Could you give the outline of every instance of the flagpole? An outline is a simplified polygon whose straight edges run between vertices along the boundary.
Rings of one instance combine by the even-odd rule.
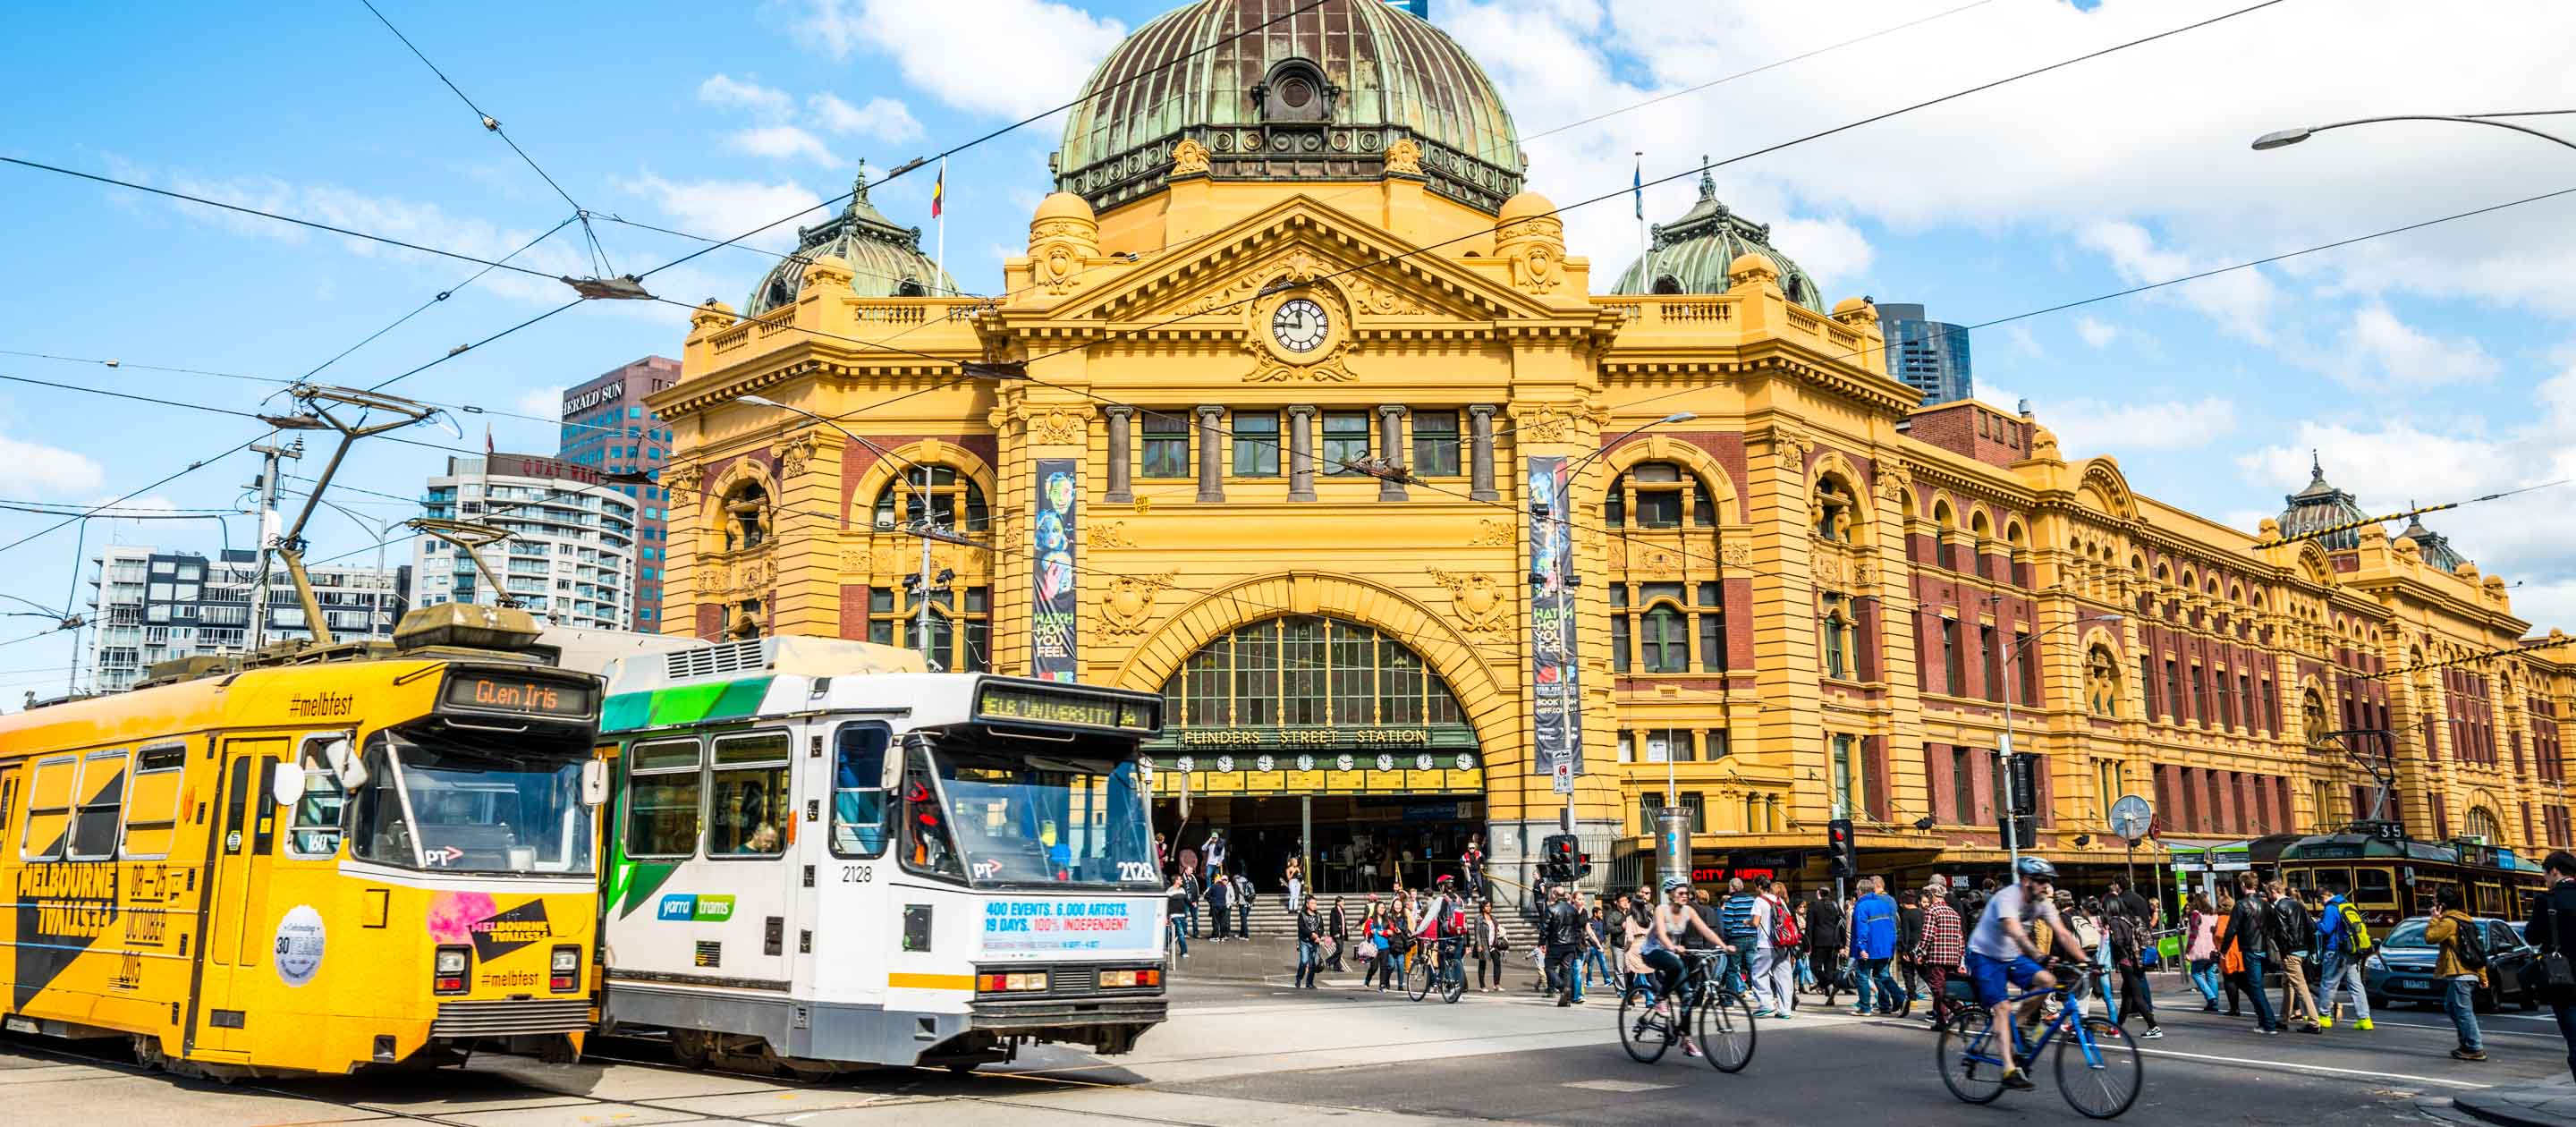
[[[944,261],[945,231],[944,181],[947,158],[943,155],[936,183],[939,187],[941,197],[935,218],[937,227],[935,264],[941,277],[945,279]],[[944,286],[944,282],[934,278],[933,287]]]
[[[1642,150],[1635,152],[1636,164],[1634,199],[1640,249],[1638,281],[1641,293],[1652,293],[1654,285],[1650,259],[1650,245],[1642,209]]]

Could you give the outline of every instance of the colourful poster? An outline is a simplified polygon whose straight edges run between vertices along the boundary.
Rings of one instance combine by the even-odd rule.
[[[1077,462],[1070,459],[1037,459],[1038,506],[1034,529],[1031,675],[1039,679],[1070,682],[1076,679],[1077,642],[1076,637],[1077,586],[1074,555],[1078,494]]]
[[[1526,479],[1530,503],[1529,534],[1533,564],[1532,632],[1536,754],[1532,758],[1532,774],[1553,775],[1559,762],[1570,762],[1573,774],[1582,773],[1580,699],[1572,617],[1575,609],[1569,582],[1573,566],[1568,523],[1564,519],[1565,458],[1553,456],[1528,457]]]
[[[1160,948],[1162,923],[1158,900],[996,899],[985,901],[980,946],[984,955],[1129,954],[1152,955]]]

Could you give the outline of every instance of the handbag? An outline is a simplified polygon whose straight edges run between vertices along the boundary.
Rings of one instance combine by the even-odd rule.
[[[2564,945],[2557,916],[2554,892],[2545,892],[2541,898],[2550,915],[2550,946],[2521,967],[2518,973],[2527,996],[2558,1005],[2576,994],[2576,969],[2560,949]]]

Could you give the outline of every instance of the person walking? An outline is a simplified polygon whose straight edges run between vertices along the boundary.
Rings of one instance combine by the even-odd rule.
[[[1221,942],[1228,938],[1228,908],[1232,895],[1232,885],[1220,870],[1211,869],[1205,898],[1210,918],[1211,942]]]
[[[1378,991],[1383,992],[1395,984],[1397,978],[1395,938],[1400,929],[1387,906],[1372,895],[1363,929],[1369,965],[1363,980],[1363,988],[1374,982]]]
[[[1756,948],[1755,910],[1757,898],[1747,886],[1744,878],[1729,879],[1726,898],[1719,905],[1719,934],[1732,951],[1723,964],[1724,980],[1733,981],[1754,1001],[1758,1016],[1766,1016],[1767,1006],[1763,990],[1752,983],[1754,968],[1751,961]],[[1649,912],[1657,909],[1651,894],[1641,890],[1640,902]]]
[[[2313,941],[2313,921],[2300,899],[2276,878],[2268,884],[2273,951],[2280,963],[2284,977],[2280,1015],[2282,1025],[2298,1022],[2303,1033],[2322,1034],[2316,1004],[2305,979],[2305,968]]]
[[[1477,987],[1480,992],[1495,992],[1502,989],[1504,957],[1508,950],[1508,939],[1494,915],[1491,901],[1479,903],[1479,914],[1473,926],[1471,937],[1471,952],[1477,964]]]
[[[1332,941],[1327,961],[1330,968],[1337,973],[1346,973],[1343,961],[1349,940],[1343,898],[1337,895],[1332,899],[1327,917],[1327,935]]]
[[[1898,915],[1898,939],[1896,949],[1896,964],[1901,984],[1909,1001],[1920,1000],[1920,968],[1913,953],[1919,944],[1924,923],[1922,900],[1918,889],[1906,888],[1897,893]]]
[[[2545,967],[2547,957],[2576,958],[2576,853],[2558,849],[2548,854],[2543,863],[2546,890],[2533,898],[2525,928],[2526,942],[2536,949],[2535,962]],[[2561,991],[2544,993],[2541,1000],[2549,1004],[2566,1047],[2570,1076],[2576,1076],[2576,993]]]
[[[2132,1016],[2143,1018],[2147,1028],[2142,1035],[2144,1039],[2157,1039],[2164,1036],[2155,1013],[2147,977],[2145,955],[2153,940],[2153,931],[2136,901],[2115,895],[2106,924],[2106,940],[2119,990],[2114,1018],[2123,1028]]]
[[[1617,991],[1621,984],[1613,972],[1610,959],[1612,932],[1607,909],[1595,895],[1591,908],[1586,914],[1586,945],[1583,961],[1584,986],[1588,989],[1592,986],[1596,973],[1603,985]]]
[[[1621,891],[1596,921],[1603,934],[1606,949],[1605,960],[1609,971],[1608,982],[1623,994],[1628,985],[1633,934],[1630,925],[1634,920],[1635,910],[1632,895]]]
[[[1180,869],[1180,880],[1186,892],[1187,933],[1192,939],[1204,936],[1201,930],[1201,906],[1206,893],[1205,882],[1197,866],[1185,850]]]
[[[1202,844],[1201,851],[1206,871],[1213,877],[1220,876],[1226,872],[1227,844],[1220,829],[1211,828],[1208,836]]]
[[[2462,910],[2462,897],[2458,886],[2445,884],[2436,890],[2436,912],[2426,926],[2425,938],[2439,949],[2434,975],[2446,983],[2444,1007],[2456,1029],[2460,1043],[2449,1054],[2458,1061],[2486,1061],[2475,1011],[2475,996],[2487,983],[2487,957],[2479,930],[2484,926]]]
[[[1896,903],[1880,891],[1876,878],[1863,877],[1859,882],[1853,910],[1849,954],[1855,960],[1856,1002],[1852,1012],[1855,1016],[1872,1016],[1895,1009],[1898,987],[1889,973],[1890,962],[1896,949],[1898,922]]]
[[[1924,926],[1912,953],[1915,963],[1924,971],[1926,990],[1932,1002],[1927,1019],[1935,1028],[1947,1022],[1953,1008],[1947,989],[1949,979],[1960,965],[1964,952],[1964,935],[1961,918],[1948,902],[1942,887],[1936,885],[1923,890]]]
[[[1569,889],[1564,884],[1551,889],[1549,905],[1543,918],[1543,938],[1546,955],[1545,974],[1560,1008],[1582,1002],[1576,963],[1582,949],[1584,925],[1580,910],[1573,904]]]
[[[1323,935],[1323,923],[1314,901],[1310,898],[1302,902],[1297,912],[1298,962],[1295,988],[1315,990],[1317,977],[1322,967],[1321,942]]]
[[[1469,898],[1481,900],[1488,899],[1483,872],[1486,857],[1479,835],[1471,835],[1460,857],[1462,885]]]
[[[1189,875],[1185,870],[1175,873],[1167,890],[1169,943],[1176,949],[1176,958],[1184,959],[1188,958],[1188,933],[1184,926],[1189,904],[1189,895],[1186,883]]]
[[[1239,940],[1249,940],[1249,919],[1255,892],[1254,886],[1248,874],[1238,871],[1232,878],[1233,885],[1231,901],[1235,914],[1235,938]]]
[[[2220,991],[2216,965],[2216,914],[2207,893],[2199,893],[2192,897],[2185,921],[2184,955],[2189,968],[2189,978],[2205,999],[2204,1012],[2218,1012]]]
[[[2237,874],[2238,897],[2228,920],[2221,946],[2222,955],[2233,956],[2238,969],[2233,973],[2239,988],[2250,997],[2257,1023],[2256,1032],[2276,1036],[2282,1029],[2274,1014],[2264,982],[2265,965],[2271,950],[2270,906],[2263,897],[2255,874],[2249,870]]]
[[[1807,909],[1806,930],[1807,948],[1806,955],[1815,990],[1823,995],[1825,1007],[1833,1006],[1840,982],[1840,963],[1847,945],[1846,918],[1831,889],[1819,886],[1805,903]]]
[[[2326,882],[2330,895],[2316,922],[2316,947],[2322,968],[2318,1004],[2318,1024],[2326,1030],[2333,1027],[2339,989],[2348,986],[2355,1015],[2354,1028],[2365,1032],[2373,1029],[2362,967],[2374,946],[2365,920],[2347,898],[2350,890],[2349,878],[2328,875]]]
[[[1758,992],[1767,991],[1773,1018],[1794,1017],[1795,998],[1793,961],[1802,955],[1803,946],[1786,903],[1778,894],[1776,880],[1764,878],[1758,882],[1754,910],[1754,981]]]

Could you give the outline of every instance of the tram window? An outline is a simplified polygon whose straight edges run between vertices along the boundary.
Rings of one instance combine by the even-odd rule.
[[[123,814],[127,752],[120,750],[92,752],[84,763],[78,793],[82,796],[73,818],[69,858],[85,860],[104,859],[113,856],[119,823]]]
[[[699,830],[701,789],[700,744],[693,739],[637,744],[628,751],[630,778],[627,800],[627,853],[632,857],[688,857],[694,853]]]
[[[297,766],[305,773],[305,790],[296,805],[288,839],[289,854],[301,857],[328,857],[336,855],[341,843],[344,808],[348,797],[329,767],[324,749],[344,735],[328,735],[307,738]]]
[[[30,861],[58,859],[62,854],[69,828],[73,793],[78,764],[74,757],[64,756],[39,762],[35,767],[28,786],[28,812],[22,836],[22,858]]]
[[[2355,886],[2354,901],[2361,906],[2371,907],[2392,905],[2396,902],[2392,872],[2384,868],[2361,868],[2356,871],[2357,882]]]
[[[791,795],[789,791],[789,736],[781,731],[715,739],[706,849],[709,858],[775,856],[783,852]]]
[[[130,780],[121,856],[132,859],[148,859],[168,856],[174,838],[179,796],[184,780],[185,746],[174,745],[138,750]]]
[[[2302,869],[2286,869],[2283,874],[2285,883],[2288,888],[2295,891],[2303,892],[2311,888],[2312,875],[2309,871]]]
[[[886,847],[886,818],[885,761],[891,732],[884,724],[852,723],[843,725],[837,732],[832,802],[831,847],[835,856],[872,858],[882,856]]]

